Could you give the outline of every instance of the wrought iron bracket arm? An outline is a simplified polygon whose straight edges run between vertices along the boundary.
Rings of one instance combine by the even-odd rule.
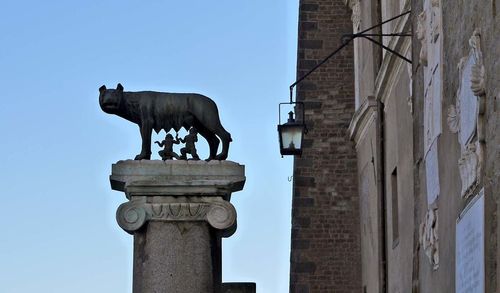
[[[410,37],[413,35],[409,32],[391,33],[384,34],[368,33],[368,32],[375,28],[381,27],[384,24],[405,16],[411,13],[411,9],[407,11],[361,31],[358,33],[350,34],[346,34],[342,36],[341,41],[342,44],[334,51],[326,57],[310,70],[290,85],[290,103],[294,102],[293,101],[293,90],[295,86],[301,82],[335,55],[352,41],[356,38],[361,37],[366,39],[380,46],[384,49],[392,53],[406,61],[411,64],[413,62],[399,53],[388,47],[384,45],[380,42],[370,37],[396,36],[399,37]]]
[[[392,49],[380,42],[370,37],[396,36],[399,37],[410,37],[413,35],[410,33],[403,32],[401,33],[378,34],[369,33],[371,34],[363,33],[346,34],[342,36],[342,41],[343,43],[354,40],[355,38],[359,38],[360,37],[368,40],[400,58],[411,64],[413,62],[412,61],[396,51]]]

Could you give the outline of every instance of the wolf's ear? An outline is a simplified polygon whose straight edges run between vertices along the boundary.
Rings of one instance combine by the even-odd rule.
[[[118,91],[123,91],[124,89],[122,85],[120,84],[122,83],[118,83],[116,89]]]
[[[102,94],[105,90],[106,92],[106,87],[107,86],[103,85],[99,88],[99,92]]]

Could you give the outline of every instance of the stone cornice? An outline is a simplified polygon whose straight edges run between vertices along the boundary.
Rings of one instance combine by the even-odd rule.
[[[223,196],[228,195],[243,188],[244,180],[243,178],[236,178],[236,180],[198,180],[194,179],[179,181],[172,179],[158,177],[153,179],[149,178],[143,180],[139,179],[126,184],[124,189],[127,197],[130,198],[133,196],[181,196],[185,195],[194,196]]]
[[[112,174],[110,178],[112,189],[125,192],[128,198],[135,196],[181,196],[185,195],[196,196],[226,196],[243,188],[246,178],[244,174],[244,166],[231,161],[177,161],[143,160],[139,161],[129,160],[116,162],[112,167]]]

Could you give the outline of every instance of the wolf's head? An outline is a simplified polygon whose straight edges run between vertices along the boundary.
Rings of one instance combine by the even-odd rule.
[[[111,114],[115,114],[119,111],[123,98],[123,87],[119,82],[116,89],[106,89],[106,86],[104,85],[99,88],[100,95],[99,96],[99,102],[102,110],[107,113]]]

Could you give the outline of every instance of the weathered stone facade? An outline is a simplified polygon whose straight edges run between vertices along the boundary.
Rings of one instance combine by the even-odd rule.
[[[384,0],[378,1],[347,0],[343,1],[300,1],[298,75],[300,76],[337,47],[342,34],[357,32],[407,11],[411,12],[369,33],[412,33],[411,37],[384,36],[378,39],[385,45],[412,60],[411,64],[362,38],[357,39],[300,85],[297,92],[298,99],[305,101],[305,122],[312,130],[305,137],[304,156],[296,159],[292,225],[291,292],[497,292],[500,279],[498,244],[500,234],[498,222],[500,187],[500,65],[500,6],[497,1],[403,0]],[[346,250],[334,251],[339,242]],[[342,232],[349,241],[342,242]],[[348,135],[354,143],[354,147],[347,140]]]
[[[309,131],[305,140],[303,155],[295,159],[293,193],[291,259],[291,273],[290,292],[360,292],[359,207],[356,170],[356,155],[353,144],[346,129],[354,112],[354,71],[352,50],[344,50],[297,87],[297,100],[305,102],[305,118]],[[298,77],[304,74],[340,45],[342,35],[352,30],[351,13],[342,0],[301,0],[300,4],[298,50]]]
[[[462,2],[443,0],[439,1],[413,1],[414,19],[425,11],[439,10],[441,16],[436,23],[441,26],[442,40],[440,59],[442,66],[442,86],[440,91],[442,132],[437,139],[439,186],[440,192],[433,206],[439,213],[436,232],[439,243],[439,267],[435,270],[428,264],[424,251],[419,251],[420,259],[420,266],[413,279],[420,292],[498,292],[497,284],[500,276],[497,268],[499,259],[497,241],[498,233],[497,204],[500,193],[500,160],[500,123],[498,109],[498,88],[500,71],[497,60],[500,55],[500,41],[497,37],[500,31],[499,8],[494,1],[470,1]],[[484,272],[476,271],[476,266],[465,262],[465,257],[459,254],[458,247],[464,245],[459,236],[460,223],[467,215],[472,204],[481,199],[481,190],[484,190],[484,210],[474,222],[474,226],[481,226],[481,239],[480,243],[484,246],[484,254],[473,260]],[[426,80],[425,75],[426,67],[414,62],[414,99],[415,103],[414,132],[415,141],[421,141],[426,130],[421,127],[425,107],[421,98],[425,96]],[[421,223],[429,205],[426,201],[426,174],[424,166],[420,163],[425,155],[422,144],[414,144],[415,180],[420,182],[415,192],[416,218]],[[467,279],[478,272],[477,279],[485,280],[472,287]],[[415,39],[414,56],[421,46]],[[476,244],[471,250],[481,249]]]

